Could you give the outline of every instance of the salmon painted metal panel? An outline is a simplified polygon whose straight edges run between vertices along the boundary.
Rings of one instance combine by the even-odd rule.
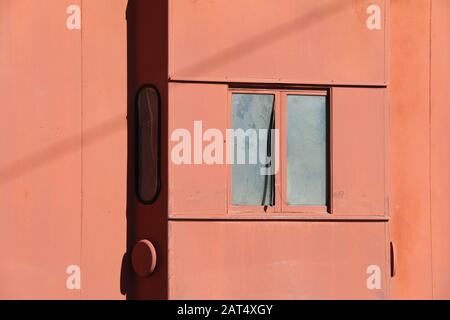
[[[431,159],[431,186],[431,216],[433,279],[433,298],[438,299],[450,299],[450,214],[450,199],[448,195],[450,188],[450,145],[448,141],[448,131],[450,127],[450,111],[448,101],[448,86],[450,82],[450,41],[448,34],[450,27],[450,2],[445,0],[433,0],[432,5],[431,48],[432,52],[431,69],[431,116],[430,120],[431,130],[430,145]]]
[[[0,262],[0,297],[10,299],[57,299],[124,298],[120,291],[121,262],[125,249],[126,129],[125,0],[107,1],[46,1],[44,5],[25,0],[0,2],[0,45],[2,49],[0,56],[0,88],[3,101],[0,111],[5,132],[0,139],[0,146],[3,150],[0,168],[0,185],[1,193],[0,210],[2,217],[0,236],[4,255]],[[80,29],[69,30],[65,24],[70,15],[66,10],[73,5],[80,6],[83,18]],[[65,284],[70,275],[65,271],[72,265],[80,267],[81,289],[70,290]]]
[[[125,141],[125,60],[124,9],[127,0],[50,0],[42,2],[27,0],[1,0],[0,5],[0,128],[0,215],[0,299],[65,299],[122,298],[125,292],[128,298],[323,298],[449,298],[449,183],[448,112],[446,90],[449,80],[449,2],[445,0],[367,0],[203,1],[171,0],[170,73],[168,69],[166,0],[129,0],[129,78],[128,141]],[[345,103],[341,109],[333,97],[333,111],[344,109],[350,112],[334,114],[346,130],[338,130],[338,139],[352,131],[356,153],[344,150],[345,144],[333,139],[335,165],[351,163],[368,175],[362,181],[375,180],[371,197],[374,210],[381,215],[388,189],[390,217],[376,216],[390,221],[354,222],[374,217],[357,215],[354,203],[335,203],[333,214],[326,216],[328,220],[350,218],[354,221],[302,222],[254,221],[256,217],[242,214],[218,214],[225,211],[223,171],[206,172],[211,168],[194,167],[197,176],[174,167],[174,191],[168,199],[168,108],[182,112],[171,115],[175,125],[192,126],[192,119],[206,119],[207,126],[221,127],[228,116],[226,105],[210,114],[206,97],[222,100],[228,85],[167,84],[169,75],[172,80],[264,83],[267,90],[271,83],[380,85],[388,88],[331,88]],[[141,205],[134,195],[134,95],[141,83],[152,82],[161,90],[163,104],[162,169],[162,191],[160,200],[152,206]],[[152,239],[158,256],[155,272],[150,278],[138,278],[129,268],[129,255],[120,262],[126,243],[128,254],[137,240]],[[373,164],[381,172],[380,126],[377,100],[382,96],[366,92],[384,92],[389,101],[389,161],[386,190],[382,190],[383,175],[371,172]],[[370,262],[381,265],[383,274],[382,291],[367,291],[365,270]],[[374,2],[382,7],[382,30],[369,31],[366,27],[367,7]],[[67,6],[81,5],[83,19],[81,31],[66,29]],[[67,290],[68,265],[81,265],[82,290]],[[240,221],[170,221],[170,253],[167,249],[167,203],[171,200],[170,218],[230,219]],[[335,168],[335,189],[354,188],[353,177]],[[396,249],[396,277],[388,279],[388,247],[390,234]],[[361,129],[349,119],[368,117],[378,120]],[[125,193],[127,191],[128,236],[125,242]],[[127,185],[125,179],[125,145],[129,148]],[[177,181],[192,185],[197,193],[181,189]],[[362,145],[360,133],[369,130],[369,143]],[[326,219],[318,215],[303,215],[299,220]],[[363,109],[352,112],[346,108],[357,105],[356,95]],[[354,153],[365,160],[354,165]],[[202,182],[214,190],[200,189]],[[286,219],[279,215],[268,218]]]
[[[300,0],[274,0],[264,1],[250,0],[240,1],[218,0],[208,1],[170,0],[170,50],[169,77],[174,80],[185,80],[246,82],[328,84],[334,83],[345,84],[385,84],[387,80],[386,74],[387,26],[389,1],[379,0],[322,0],[318,1]],[[367,23],[371,12],[369,6],[377,5],[380,10],[380,29],[369,30]]]
[[[332,214],[347,215],[373,215],[383,216],[386,212],[386,187],[386,108],[385,89],[369,88],[332,88],[332,114],[331,118],[332,134],[331,138],[332,144]]]
[[[82,299],[124,299],[125,296],[121,294],[120,285],[122,258],[126,249],[126,159],[127,151],[126,106],[127,101],[126,92],[127,85],[126,76],[126,23],[125,16],[126,0],[83,0],[83,53],[83,96],[82,111],[83,115],[82,158],[83,195],[82,200]]]
[[[169,206],[169,215],[175,214],[179,216],[190,214],[224,215],[227,211],[227,165],[220,165],[194,164],[194,151],[191,155],[192,165],[185,164],[177,165],[172,161],[170,165],[169,178],[170,183]],[[178,129],[187,129],[191,134],[193,151],[195,140],[203,141],[203,133],[210,128],[219,129],[224,135],[227,128],[228,118],[228,85],[170,83],[169,88],[170,95],[169,110],[169,134]],[[203,127],[201,131],[194,136],[194,121],[201,121]],[[169,150],[173,149],[178,142],[172,141]],[[199,154],[203,157],[203,147]]]
[[[80,1],[50,0],[45,2],[45,11],[42,2],[30,0],[9,0],[0,2],[0,95],[2,100],[0,111],[0,126],[2,130],[0,137],[0,211],[1,215],[0,232],[0,299],[80,299],[80,290],[67,290],[66,283],[68,266],[81,264],[81,112],[81,35],[79,31],[66,29],[66,8],[71,4],[80,5]]]
[[[391,19],[396,22],[391,24],[390,77],[389,97],[390,111],[390,198],[391,234],[397,253],[396,275],[392,280],[392,297],[398,299],[432,299],[432,260],[431,249],[430,194],[430,81],[430,0],[417,0],[415,1],[391,1]]]
[[[169,289],[169,299],[338,299],[388,299],[387,268],[386,226],[385,222],[351,223],[319,222],[186,222],[172,221],[169,225]],[[367,286],[367,268],[377,266],[381,269],[381,289],[370,290]]]

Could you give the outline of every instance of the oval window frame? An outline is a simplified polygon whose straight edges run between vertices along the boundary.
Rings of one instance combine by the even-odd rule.
[[[143,84],[137,91],[135,98],[135,110],[136,114],[135,135],[135,167],[136,165],[135,174],[135,193],[140,202],[146,205],[150,205],[155,203],[160,195],[161,187],[161,164],[160,166],[161,158],[161,97],[158,88],[152,84]],[[156,159],[156,185],[155,192],[151,198],[147,199],[143,197],[140,188],[140,183],[142,178],[141,171],[141,152],[140,143],[141,139],[140,122],[139,99],[141,94],[147,89],[153,90],[156,95],[157,101],[156,107],[158,128],[156,134],[156,150],[157,154]]]

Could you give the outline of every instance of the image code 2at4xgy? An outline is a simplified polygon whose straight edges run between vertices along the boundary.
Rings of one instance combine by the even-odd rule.
[[[273,309],[273,305],[263,305],[241,304],[235,304],[215,306],[190,306],[186,304],[182,306],[177,307],[177,315],[192,315],[203,316],[207,318],[211,315],[224,315],[222,316],[231,315],[270,315]]]

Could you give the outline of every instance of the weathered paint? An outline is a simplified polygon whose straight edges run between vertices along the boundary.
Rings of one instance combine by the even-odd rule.
[[[386,18],[389,1],[379,0],[336,0],[306,1],[291,0],[245,1],[204,1],[170,0],[170,78],[176,80],[208,80],[212,81],[329,84],[334,83],[357,84],[386,84],[386,37],[387,31]],[[366,11],[369,6],[376,4],[381,8],[381,30],[368,30],[366,21],[369,16]]]
[[[0,211],[2,216],[0,239],[2,256],[0,260],[1,298],[31,298],[76,299],[80,297],[80,292],[66,290],[66,267],[81,264],[81,194],[82,184],[80,139],[81,135],[81,39],[79,32],[68,32],[65,26],[65,16],[67,1],[52,0],[47,2],[45,11],[38,10],[42,6],[34,1],[1,1],[1,25],[0,46],[2,50],[1,58],[0,91],[2,102],[0,121],[5,134],[1,134],[0,185],[1,196]],[[61,21],[56,20],[54,16],[61,16]],[[71,2],[80,5],[80,0]]]
[[[332,147],[331,161],[332,165],[332,210],[333,214],[352,216],[356,215],[377,216],[383,216],[387,214],[386,197],[386,168],[387,110],[385,95],[386,90],[377,88],[333,88],[331,125],[332,129],[331,139]]]
[[[82,236],[81,265],[83,274],[82,299],[123,299],[124,295],[120,292],[121,262],[126,249],[126,163],[127,159],[126,150],[127,143],[126,132],[127,71],[126,64],[126,22],[125,18],[126,0],[83,0],[82,6],[83,14],[82,57],[83,69],[82,106],[83,134],[81,143],[82,157],[83,192],[82,205]]]
[[[391,19],[396,22],[391,24],[390,45],[390,120],[391,124],[390,145],[390,190],[391,237],[397,248],[397,275],[392,280],[392,297],[406,299],[432,298],[432,268],[431,245],[430,212],[430,98],[429,78],[430,74],[430,1],[391,1]]]
[[[30,0],[0,1],[0,93],[2,101],[0,112],[2,134],[0,140],[2,155],[0,159],[0,243],[2,255],[0,259],[0,299],[108,299],[123,298],[120,291],[121,260],[125,250],[126,146],[126,69],[125,0],[85,0],[81,1],[49,0],[44,3]],[[69,5],[82,6],[82,30],[66,29],[67,9]],[[68,290],[66,268],[74,264],[81,268],[81,290]]]
[[[169,164],[168,153],[168,83],[167,79],[168,61],[168,7],[165,0],[137,0],[128,2],[127,13],[128,69],[128,149],[127,228],[127,255],[124,261],[124,291],[129,299],[167,299],[167,272],[168,256],[167,245],[168,221],[167,217],[168,207],[168,168]],[[146,205],[138,200],[136,193],[136,104],[135,97],[140,87],[145,84],[152,84],[159,90],[161,105],[161,144],[160,148],[161,178],[161,188],[159,196],[152,205]],[[154,272],[151,277],[143,278],[137,276],[130,268],[130,255],[136,243],[141,240],[149,240],[154,245],[157,256],[157,264]]]
[[[433,0],[431,10],[431,62],[430,97],[431,101],[430,128],[430,147],[431,157],[430,161],[431,227],[432,237],[433,297],[437,299],[450,299],[450,257],[450,218],[449,214],[450,202],[448,195],[450,188],[450,169],[449,165],[450,155],[450,146],[447,138],[450,125],[450,112],[448,105],[447,87],[450,82],[450,62],[448,58],[450,54],[450,39],[446,34],[450,29],[450,2],[443,0]]]
[[[47,0],[44,5],[30,0],[0,0],[0,94],[2,101],[0,147],[0,243],[0,298],[84,299],[101,298],[146,298],[243,297],[266,298],[450,298],[448,196],[450,154],[446,137],[449,123],[446,93],[450,70],[448,37],[450,6],[447,0],[375,1],[358,0],[284,1],[229,1],[170,1],[170,15],[165,0],[139,0],[129,1],[128,22],[128,160],[126,156],[126,67],[125,0]],[[373,149],[354,140],[354,153],[367,162],[357,169],[367,174],[356,177],[333,167],[335,183],[353,189],[356,183],[369,190],[373,206],[366,213],[360,210],[362,203],[334,203],[334,214],[298,216],[238,214],[228,212],[228,170],[198,166],[190,171],[170,165],[168,139],[172,128],[192,125],[192,120],[203,120],[208,127],[224,128],[229,125],[228,83],[265,84],[264,89],[286,89],[286,84],[316,84],[331,88],[335,115],[334,94],[346,101],[340,109],[355,105],[366,90],[384,94],[373,94],[368,136]],[[134,93],[145,82],[156,83],[163,97],[162,150],[162,194],[154,206],[145,206],[136,199],[134,189]],[[155,272],[148,278],[139,278],[130,269],[129,253],[142,238],[154,243],[158,258]],[[364,273],[357,273],[373,259],[383,270],[382,291],[371,291],[362,287]],[[337,136],[359,130],[366,113],[337,114],[346,130],[337,130]],[[367,7],[374,2],[382,7],[382,30],[366,29]],[[67,7],[74,4],[82,7],[82,30],[66,30]],[[66,289],[68,265],[81,266],[81,290]],[[346,165],[354,159],[346,146],[333,138],[336,156]],[[388,278],[390,239],[396,247],[396,276]],[[271,266],[289,260],[306,272],[279,266],[285,276],[280,278]],[[386,147],[378,133],[381,129],[385,123]],[[351,116],[361,121],[344,126]],[[211,113],[209,99],[217,105]],[[268,290],[256,290],[264,283]],[[191,81],[221,82],[204,84]],[[227,279],[241,280],[237,285]],[[385,156],[389,161],[381,168]]]
[[[188,222],[172,221],[169,226],[170,233],[169,258],[169,298],[174,299],[382,299],[388,296],[387,274],[386,270],[385,223],[299,222]],[[380,289],[369,290],[367,286],[367,269],[374,265],[382,268]]]
[[[184,216],[193,214],[224,215],[227,211],[227,178],[228,172],[226,166],[197,165],[193,166],[176,165],[171,161],[169,176],[170,189],[169,204],[169,215],[180,215]],[[206,85],[175,83],[171,83],[169,87],[170,94],[169,113],[170,132],[179,128],[184,128],[193,133],[194,121],[201,120],[205,131],[210,128],[215,128],[224,133],[227,128],[229,115],[228,102],[228,89],[227,85],[214,84]],[[171,142],[171,149],[177,143]]]

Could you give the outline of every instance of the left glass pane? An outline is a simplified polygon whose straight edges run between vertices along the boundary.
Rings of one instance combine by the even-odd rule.
[[[239,94],[232,94],[232,123],[235,136],[233,144],[234,148],[234,160],[232,168],[232,204],[236,206],[269,206],[274,204],[274,176],[263,174],[262,169],[266,160],[263,156],[269,156],[272,149],[271,136],[271,130],[274,126],[274,95],[270,94]]]
[[[159,129],[159,106],[160,102],[158,93],[154,87],[144,87],[139,91],[137,99],[137,122],[138,126],[137,135],[137,192],[141,201],[148,203],[154,202],[159,192]]]

